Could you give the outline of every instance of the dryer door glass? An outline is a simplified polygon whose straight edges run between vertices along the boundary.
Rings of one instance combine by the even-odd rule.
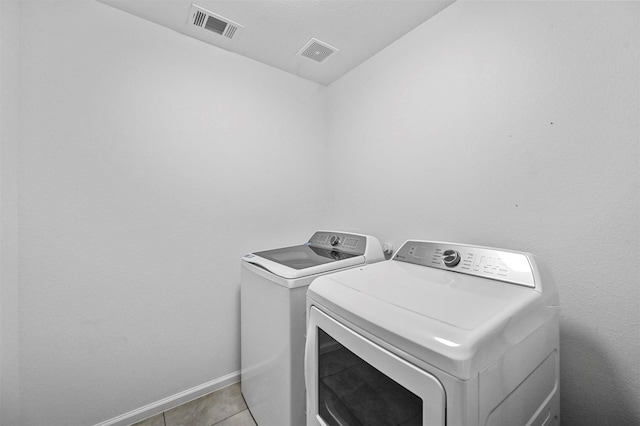
[[[442,426],[446,424],[446,395],[443,387],[435,375],[412,364],[386,348],[366,338],[313,306],[309,309],[305,356],[305,376],[307,387],[307,426],[340,426],[401,425]]]
[[[318,414],[328,426],[400,425],[405,426],[422,425],[423,413],[422,399],[365,361],[345,347],[321,329],[318,329]]]

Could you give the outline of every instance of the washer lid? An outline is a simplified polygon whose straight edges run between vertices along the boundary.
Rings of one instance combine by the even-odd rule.
[[[474,276],[392,260],[336,273],[316,279],[311,285],[307,294],[310,303],[345,319],[400,355],[407,354],[464,380],[468,380],[557,312],[546,307],[540,292],[530,288]]]
[[[333,231],[316,231],[306,244],[252,253],[243,256],[242,261],[254,264],[280,277],[287,279],[294,279],[338,270],[363,264],[376,262],[384,260],[384,256],[381,245],[375,237],[359,234],[344,233]]]
[[[245,255],[242,260],[262,267],[267,270],[280,277],[292,279],[340,269],[365,263],[365,256],[339,251],[305,245],[301,245],[270,250],[253,253]]]

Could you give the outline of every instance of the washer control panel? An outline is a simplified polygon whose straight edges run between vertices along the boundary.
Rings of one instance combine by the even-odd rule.
[[[362,235],[358,235],[334,232],[326,231],[318,231],[312,236],[307,244],[315,247],[361,255],[365,254],[367,238]]]
[[[393,260],[416,264],[423,266],[442,269],[525,286],[535,288],[535,283],[533,270],[527,254],[479,246],[472,246],[450,243],[423,241],[415,241],[409,240],[403,244],[394,257]]]

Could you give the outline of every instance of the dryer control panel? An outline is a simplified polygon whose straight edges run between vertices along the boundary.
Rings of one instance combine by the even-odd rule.
[[[367,237],[363,235],[351,234],[327,231],[316,231],[307,244],[311,246],[315,247],[344,252],[357,255],[361,255],[365,254],[367,239]]]
[[[535,283],[533,269],[528,257],[523,253],[478,246],[464,245],[453,243],[410,240],[404,243],[393,258],[394,260],[476,276],[535,288]]]

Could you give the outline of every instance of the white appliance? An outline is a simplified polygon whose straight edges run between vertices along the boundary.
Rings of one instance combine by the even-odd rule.
[[[304,348],[305,344],[305,294],[310,283],[318,277],[333,272],[383,260],[384,256],[380,242],[372,236],[326,231],[317,231],[306,244],[247,254],[242,258],[241,281],[241,391],[253,416],[259,426],[299,426],[305,424]]]
[[[531,254],[469,245],[423,241],[406,241],[391,261],[361,267],[319,278],[312,283],[307,294],[308,323],[305,358],[307,397],[307,425],[364,425],[482,426],[557,425],[559,420],[559,305],[557,289],[549,273]]]

